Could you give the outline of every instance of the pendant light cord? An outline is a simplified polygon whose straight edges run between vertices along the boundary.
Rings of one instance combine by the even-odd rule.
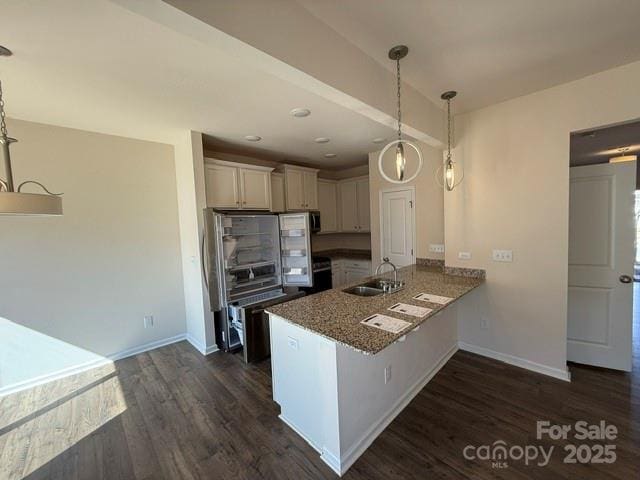
[[[400,64],[400,59],[398,58],[396,59],[397,69],[397,101],[398,109],[397,113],[398,125],[398,130],[397,134],[398,136],[398,140],[401,140],[401,127],[402,123],[401,110],[401,87]]]
[[[447,98],[447,118],[448,140],[448,149],[447,158],[450,159],[451,157],[451,111],[450,106],[451,100]]]

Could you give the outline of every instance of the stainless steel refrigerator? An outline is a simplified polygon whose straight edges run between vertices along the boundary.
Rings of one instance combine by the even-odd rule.
[[[304,294],[288,287],[307,287],[313,284],[309,212],[275,215],[271,214],[219,212],[208,207],[204,211],[205,223],[204,252],[205,274],[215,321],[216,339],[219,348],[225,351],[243,349],[245,361],[252,362],[268,357],[270,353],[268,319],[263,309],[271,305],[288,301]]]

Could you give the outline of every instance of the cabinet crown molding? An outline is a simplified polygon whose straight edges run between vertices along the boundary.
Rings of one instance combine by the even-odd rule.
[[[261,171],[272,172],[275,168],[257,165],[249,164],[242,163],[229,161],[216,159],[215,158],[205,157],[205,165],[220,165],[232,167],[248,169],[252,170]]]
[[[298,170],[303,171],[312,172],[316,173],[320,171],[319,169],[289,164],[282,164],[282,169],[283,167],[284,171],[289,170]]]

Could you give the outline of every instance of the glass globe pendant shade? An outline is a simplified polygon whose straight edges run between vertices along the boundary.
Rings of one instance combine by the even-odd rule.
[[[445,184],[448,191],[452,191],[455,186],[455,171],[453,166],[453,162],[449,159],[448,159],[445,166]]]
[[[464,177],[464,171],[460,168],[456,173],[456,164],[449,155],[439,167],[436,172],[436,181],[440,187],[444,187],[448,191],[454,190],[462,181]]]
[[[420,149],[413,143],[403,139],[401,140],[395,140],[386,145],[380,153],[378,159],[378,169],[381,176],[388,182],[396,184],[402,184],[411,182],[416,178],[422,169],[423,165],[423,159]],[[383,164],[385,155],[391,147],[396,147],[395,150],[396,154],[395,159],[395,175],[390,176],[384,171]],[[410,177],[406,177],[407,152],[405,147],[408,147],[416,153],[417,159],[417,164],[415,172]],[[398,146],[402,146],[402,156],[399,163]]]
[[[402,181],[404,177],[406,165],[406,160],[404,152],[404,148],[402,143],[398,143],[396,147],[396,158],[395,163],[397,180]]]

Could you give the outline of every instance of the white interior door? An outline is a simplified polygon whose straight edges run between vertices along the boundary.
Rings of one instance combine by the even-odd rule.
[[[569,361],[609,368],[630,371],[632,360],[632,334],[634,239],[635,228],[634,195],[636,176],[636,162],[606,164],[571,168],[570,177],[569,285],[568,302],[568,329],[567,356]]]
[[[381,235],[382,243],[381,247],[382,257],[387,257],[398,267],[409,265],[415,263],[414,250],[414,193],[414,189],[400,189],[402,190],[381,191]]]

